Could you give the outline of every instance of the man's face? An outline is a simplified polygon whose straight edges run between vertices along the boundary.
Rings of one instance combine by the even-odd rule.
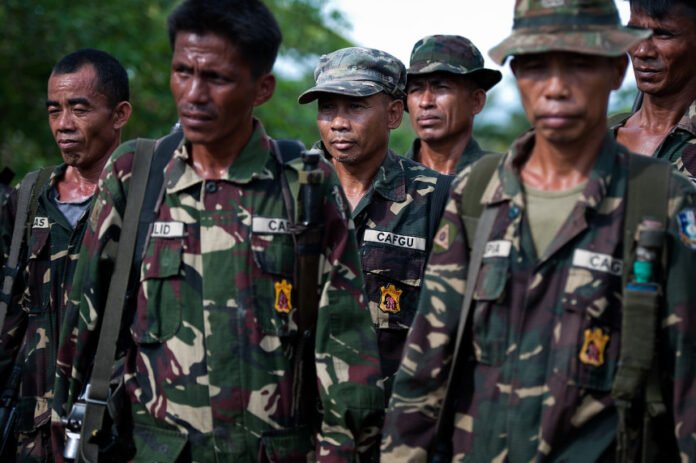
[[[398,127],[401,121],[403,109],[403,103],[398,100],[393,100],[384,94],[380,93],[367,97],[354,97],[325,93],[318,98],[318,105],[317,122],[322,142],[334,160],[343,163],[357,165],[376,156],[384,156],[387,151],[390,130]]]
[[[525,111],[538,136],[545,138],[550,143],[559,145],[583,142],[606,130],[606,116],[609,94],[621,85],[627,64],[626,57],[610,58],[566,52],[551,52],[538,54],[522,55],[515,58],[511,64],[512,69],[515,75]]]
[[[471,133],[474,118],[483,108],[486,98],[486,93],[473,82],[463,77],[443,72],[408,77],[407,102],[411,123],[418,137],[426,143],[440,142],[467,136]]]
[[[250,66],[244,61],[237,47],[225,38],[211,33],[201,35],[189,32],[179,32],[176,36],[172,61],[170,80],[170,87],[175,100],[179,117],[186,139],[195,145],[218,146],[223,147],[241,133],[247,134],[251,128],[253,108],[269,99],[273,92],[275,82],[271,74],[265,74],[257,78],[253,76]]]
[[[66,74],[53,74],[49,77],[46,103],[50,128],[64,160],[68,165],[81,169],[88,169],[107,157],[118,145],[120,138],[119,130],[126,122],[120,117],[118,108],[111,108],[107,96],[99,91],[96,71],[92,65],[84,65],[75,72]]]
[[[696,81],[696,60],[693,54],[693,48],[696,43],[696,19],[687,15],[686,7],[676,6],[670,10],[669,14],[660,19],[649,16],[646,12],[640,9],[632,8],[629,26],[651,29],[654,35],[649,38],[643,40],[629,51],[631,58],[638,88],[647,94],[659,96],[678,93],[687,86]]]

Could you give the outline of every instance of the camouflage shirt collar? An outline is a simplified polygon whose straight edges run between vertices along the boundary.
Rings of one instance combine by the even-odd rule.
[[[253,119],[254,129],[249,140],[228,170],[226,175],[222,180],[230,181],[243,184],[249,182],[255,178],[265,177],[269,175],[267,164],[272,156],[270,140],[265,131],[260,121]],[[165,173],[165,179],[168,193],[175,193],[204,181],[195,171],[189,162],[190,156],[190,144],[184,139],[175,152],[173,161],[169,165]]]
[[[696,98],[687,109],[685,113],[675,127],[684,130],[688,132],[693,136],[696,137]]]
[[[390,149],[378,170],[372,185],[373,190],[389,201],[400,202],[406,200],[406,181],[404,169],[400,157]]]
[[[471,163],[470,157],[477,159],[480,157],[479,155],[482,151],[479,145],[472,135],[456,165],[456,172],[460,172],[467,165]],[[420,162],[417,155],[419,153],[421,145],[421,138],[415,138],[411,145],[410,149],[404,154],[405,158]]]
[[[696,137],[696,98],[690,105],[676,125],[671,129],[670,133],[671,133],[677,130],[682,130],[688,132],[694,137]],[[616,115],[610,119],[610,123],[609,128],[612,133],[616,134],[617,130],[625,125],[626,121],[630,118],[633,113],[623,113]]]
[[[488,185],[481,199],[482,204],[493,204],[504,201],[511,201],[519,207],[524,209],[523,190],[519,175],[519,167],[530,154],[534,144],[534,131],[530,130],[515,141],[503,159],[503,165],[498,169]],[[592,168],[587,184],[584,189],[581,198],[588,208],[598,208],[606,194],[618,152],[621,150],[611,134],[607,133],[604,138],[599,153]]]
[[[52,194],[57,197],[57,191],[56,187],[58,180],[64,176],[68,166],[66,163],[62,163],[53,167],[53,170],[47,183],[40,187],[40,200],[46,209],[53,211],[50,215],[54,220],[57,223],[66,229],[70,230],[74,228],[56,205],[51,199]],[[83,221],[90,214],[84,214],[80,221]]]
[[[389,201],[400,202],[406,200],[406,180],[404,168],[401,162],[401,157],[389,149],[375,176],[366,196],[376,192]],[[317,141],[312,148],[315,149],[321,149],[328,160],[332,159],[321,141]]]
[[[52,188],[57,184],[58,179],[63,177],[68,167],[67,163],[62,163],[55,166],[51,174],[47,187],[44,191],[50,190]]]

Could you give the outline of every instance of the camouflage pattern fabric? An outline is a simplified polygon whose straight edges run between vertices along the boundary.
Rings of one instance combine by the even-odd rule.
[[[484,205],[500,204],[475,286],[471,335],[466,341],[474,355],[463,370],[452,438],[454,461],[479,462],[613,461],[618,415],[610,393],[617,366],[621,336],[622,279],[623,225],[627,179],[627,151],[607,136],[578,203],[545,253],[537,257],[526,221],[524,195],[516,168],[532,151],[534,132],[520,138],[505,157],[481,198]],[[460,208],[462,192],[471,169],[466,169],[455,179],[427,267],[418,312],[407,341],[403,362],[398,371],[384,429],[383,461],[426,461],[426,450],[431,446],[440,405],[444,395],[464,293],[472,236],[467,236]],[[696,319],[693,309],[696,299],[696,225],[690,228],[696,206],[696,192],[685,177],[675,173],[671,179],[669,209],[670,222],[666,242],[668,257],[661,317],[661,346],[659,362],[666,377],[664,388],[674,400],[666,399],[674,417],[675,431],[684,462],[696,459],[696,415],[693,408],[696,401],[694,338]]]
[[[461,172],[466,167],[472,164],[486,154],[491,153],[483,150],[475,139],[471,137],[456,165],[456,173]],[[404,155],[405,158],[419,162],[419,156],[421,141],[418,137],[413,142],[411,148]]]
[[[369,190],[356,206],[351,215],[355,223],[369,307],[373,323],[377,329],[382,372],[385,377],[385,391],[388,399],[394,375],[399,365],[407,332],[415,315],[428,253],[431,249],[436,226],[443,211],[451,178],[440,174],[417,163],[400,157],[390,150],[378,170]]]
[[[406,69],[402,62],[393,56],[381,50],[359,47],[351,47],[337,50],[327,55],[322,55],[315,69],[314,74],[316,85],[301,94],[297,101],[301,104],[306,104],[318,98],[320,93],[330,93],[358,97],[366,97],[382,92],[397,99],[405,99],[406,77]]]
[[[469,77],[478,83],[486,92],[501,80],[502,75],[499,71],[484,68],[484,60],[478,48],[467,38],[455,35],[432,35],[423,38],[416,42],[412,50],[409,67],[406,75],[418,75],[439,72],[445,72]]]
[[[693,182],[696,182],[696,100],[694,100],[680,120],[670,131],[656,151],[653,156],[657,158],[666,160],[672,163],[678,171],[683,173],[689,177]],[[615,136],[620,129],[631,115],[626,113],[626,117],[612,125],[610,129]]]
[[[254,133],[223,180],[202,180],[189,164],[189,148],[184,141],[165,169],[165,196],[149,236],[140,273],[140,282],[131,317],[125,320],[125,382],[132,405],[137,462],[204,461],[307,461],[309,449],[316,449],[316,459],[329,462],[353,461],[357,448],[376,440],[384,408],[375,331],[366,308],[355,233],[343,194],[329,162],[320,162],[326,180],[323,184],[325,231],[321,261],[321,296],[315,344],[317,383],[323,411],[321,432],[313,443],[306,428],[295,426],[292,408],[294,338],[298,334],[292,294],[294,251],[281,190],[281,167],[270,151],[270,140],[257,120]],[[53,426],[67,413],[84,384],[96,343],[107,289],[115,259],[133,159],[134,142],[119,146],[105,168],[85,239],[69,307],[72,312],[64,325],[58,361]],[[286,168],[291,185],[297,186],[297,173],[303,166],[299,159]]]
[[[18,414],[16,429],[19,435],[18,461],[50,462],[54,460],[51,450],[50,421],[55,371],[55,362],[62,319],[65,311],[66,298],[76,268],[80,244],[86,226],[88,213],[84,215],[74,230],[49,197],[58,179],[64,175],[67,165],[63,164],[55,169],[48,184],[37,188],[42,188],[37,211],[32,227],[30,239],[22,255],[26,256],[20,267],[25,269],[17,276],[15,290],[0,337],[0,377],[4,383],[9,377],[13,364],[17,362],[23,365],[17,406]]]
[[[620,18],[614,0],[516,0],[512,34],[489,51],[489,55],[497,64],[502,65],[508,56],[555,51],[563,51],[604,56],[622,56],[632,46],[651,35],[652,31],[623,27],[620,23]]]

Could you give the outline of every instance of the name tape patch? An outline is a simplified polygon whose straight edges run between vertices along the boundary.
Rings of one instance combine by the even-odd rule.
[[[184,236],[184,222],[154,222],[151,237],[156,238],[180,238]]]
[[[619,259],[615,259],[611,255],[596,253],[581,249],[576,249],[574,253],[572,265],[578,267],[580,267],[615,275],[621,275],[623,271],[623,261]]]
[[[38,216],[34,218],[34,222],[33,223],[32,228],[49,228],[49,222],[48,217],[38,217]]]
[[[498,257],[509,257],[511,250],[511,242],[504,240],[488,241],[485,246],[483,258]]]
[[[365,230],[364,239],[365,242],[376,242],[404,248],[420,250],[424,251],[426,248],[426,240],[425,238],[402,235],[400,235],[393,233],[371,229]]]
[[[252,220],[252,233],[271,234],[287,234],[291,233],[290,228],[290,224],[287,219],[275,218],[253,217]]]

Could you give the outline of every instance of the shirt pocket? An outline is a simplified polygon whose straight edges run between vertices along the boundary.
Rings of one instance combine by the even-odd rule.
[[[621,301],[621,276],[577,267],[570,267],[563,293],[559,325],[554,332],[553,350],[554,354],[554,372],[560,375],[568,384],[592,390],[607,391],[611,389],[617,365],[620,346],[620,329],[621,317],[618,308]]]
[[[141,269],[141,286],[138,298],[138,306],[131,328],[131,333],[135,341],[141,344],[160,343],[172,338],[178,331],[181,325],[182,307],[183,265],[182,239],[162,238],[152,238],[148,245],[148,251],[144,257]]]
[[[49,309],[50,293],[50,285],[44,283],[47,273],[50,269],[50,248],[49,244],[50,228],[33,228],[28,247],[28,252],[26,268],[26,275],[29,279],[26,283],[25,293],[22,296],[22,307],[30,316],[40,314],[45,312]]]
[[[254,300],[252,302],[260,328],[262,333],[284,337],[295,334],[298,330],[295,321],[295,314],[297,294],[294,277],[295,259],[295,248],[291,234],[252,233],[251,237],[254,266],[251,272]]]
[[[408,330],[414,319],[417,307],[426,259],[426,255],[424,251],[413,250],[402,248],[376,246],[367,244],[361,250],[361,265],[365,276],[367,293],[372,320],[374,325],[379,329]]]
[[[473,301],[473,332],[474,352],[478,362],[489,365],[500,365],[504,360],[506,354],[509,329],[509,311],[505,303],[507,282],[509,278],[509,259],[505,258],[494,257],[483,260],[474,288]]]

